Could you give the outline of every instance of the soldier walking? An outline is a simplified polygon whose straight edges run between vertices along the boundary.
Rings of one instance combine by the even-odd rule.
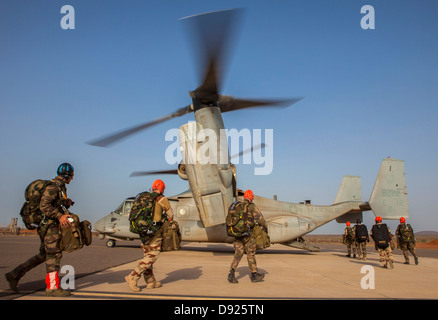
[[[380,262],[382,262],[382,267],[386,268],[393,269],[393,264],[394,260],[390,244],[391,240],[391,232],[388,226],[382,223],[382,218],[378,216],[375,219],[375,224],[372,228],[370,235],[375,242],[375,246],[379,254],[380,258]]]
[[[66,184],[70,183],[74,176],[74,170],[70,163],[62,163],[57,170],[57,177],[46,184],[37,208],[43,216],[37,228],[37,231],[41,241],[40,252],[5,275],[10,287],[14,292],[18,292],[17,287],[19,280],[29,271],[44,262],[46,263],[46,280],[47,287],[46,292],[46,296],[66,297],[71,295],[70,291],[63,290],[60,286],[60,282],[58,274],[60,269],[60,261],[62,257],[62,252],[60,248],[61,233],[60,228],[70,226],[68,218],[72,217],[67,210],[73,203],[71,199],[67,198]]]
[[[255,255],[256,251],[256,240],[252,232],[252,229],[256,223],[262,227],[267,229],[267,224],[262,214],[255,204],[253,203],[254,195],[251,190],[247,190],[244,194],[244,200],[242,204],[244,209],[245,222],[248,231],[247,234],[241,237],[237,237],[233,243],[235,251],[233,259],[230,267],[230,271],[228,277],[228,281],[231,283],[239,283],[235,276],[235,272],[245,252],[246,252],[251,282],[258,282],[263,281],[265,275],[258,272]],[[239,202],[235,202],[231,207],[232,207]]]
[[[362,224],[360,219],[357,219],[356,224],[353,228],[354,234],[355,232],[356,248],[359,260],[363,259],[365,262],[367,259],[367,242],[369,242],[369,238],[368,231],[366,226]]]
[[[149,225],[147,229],[139,232],[142,245],[141,245],[144,255],[143,259],[141,259],[136,267],[125,279],[132,291],[137,292],[142,291],[137,285],[139,279],[143,275],[147,289],[157,288],[161,286],[161,282],[157,281],[153,272],[153,265],[160,255],[163,236],[163,224],[166,219],[171,222],[173,221],[173,212],[168,199],[163,194],[165,187],[163,180],[155,180],[152,186],[152,193],[148,192],[141,193],[136,197],[131,210],[131,216],[135,215],[150,207],[151,209],[151,224],[144,220],[145,225]]]
[[[416,242],[415,235],[414,237],[414,232],[410,224],[406,224],[406,221],[404,217],[400,217],[400,223],[397,228],[396,231],[397,243],[397,247],[402,250],[405,260],[404,264],[409,264],[409,258],[408,254],[410,251],[414,258],[415,264],[418,265],[418,257],[415,250]]]
[[[344,228],[343,242],[347,247],[347,257],[351,257],[351,253],[353,250],[353,256],[355,259],[356,255],[356,240],[355,234],[351,225],[349,221],[347,221],[346,226],[345,230]]]

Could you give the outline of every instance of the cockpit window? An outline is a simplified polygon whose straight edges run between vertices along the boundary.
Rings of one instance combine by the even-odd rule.
[[[130,215],[128,214],[130,214],[133,203],[133,201],[129,200],[125,201],[124,204],[123,215],[128,216]]]
[[[122,211],[124,203],[123,201],[115,211],[114,209],[114,213],[118,214],[122,214]]]

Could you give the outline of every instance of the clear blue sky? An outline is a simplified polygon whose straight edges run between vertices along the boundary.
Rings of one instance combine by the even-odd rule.
[[[75,168],[75,178],[68,188],[69,197],[76,201],[72,211],[93,222],[117,207],[124,199],[149,188],[155,177],[129,178],[131,171],[171,169],[163,157],[169,143],[164,140],[166,131],[194,119],[193,114],[172,120],[108,148],[92,147],[85,142],[128,127],[163,116],[191,102],[187,92],[198,87],[197,65],[186,29],[178,18],[202,12],[239,7],[245,9],[226,71],[222,93],[238,97],[271,98],[305,97],[302,101],[285,110],[250,109],[223,114],[226,128],[274,129],[274,170],[269,176],[255,176],[252,165],[238,165],[238,186],[264,196],[278,195],[279,200],[295,202],[311,199],[314,204],[332,204],[344,174],[362,176],[362,200],[368,200],[382,159],[388,156],[405,160],[406,175],[411,223],[415,230],[438,230],[438,216],[435,202],[438,189],[437,151],[438,87],[438,1],[373,1],[369,0],[249,1],[163,1],[42,1],[2,0],[0,4],[0,178],[0,225],[8,225],[12,216],[17,218],[27,184],[37,178],[52,179],[60,162],[70,162]],[[71,4],[75,10],[75,30],[63,30],[60,25],[62,5]],[[362,5],[375,6],[375,30],[363,30],[360,25]],[[167,185],[166,195],[174,195],[187,189],[188,183],[175,176],[162,176]],[[345,226],[332,222],[317,231],[321,233],[340,233]],[[375,215],[367,211],[365,222],[371,224]]]

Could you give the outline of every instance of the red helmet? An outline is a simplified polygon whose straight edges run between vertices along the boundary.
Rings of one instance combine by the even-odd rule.
[[[375,221],[376,222],[382,222],[382,218],[380,216],[376,216]]]
[[[244,195],[244,199],[247,199],[251,201],[252,203],[254,196],[254,195],[252,191],[248,189],[248,190],[245,191]]]
[[[164,192],[165,186],[164,182],[161,180],[158,179],[154,181],[152,186],[152,190],[159,190],[161,194],[162,193]]]
[[[348,220],[346,223],[346,226],[350,226],[350,222]]]
[[[404,217],[401,217],[400,219],[400,223],[405,223],[405,221],[406,221]]]

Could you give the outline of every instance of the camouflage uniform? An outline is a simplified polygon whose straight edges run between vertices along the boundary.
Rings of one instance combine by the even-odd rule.
[[[380,248],[376,245],[375,247],[377,250],[379,254],[380,258],[380,262],[382,262],[382,267],[387,268],[393,268],[394,257],[392,251],[391,246],[388,242],[388,246],[385,248]],[[388,233],[392,239],[392,235],[390,230],[388,226]],[[369,236],[373,237],[372,233],[372,229]],[[377,223],[377,225],[381,224],[382,223]]]
[[[364,261],[366,261],[367,251],[367,242],[369,242],[369,241],[368,237],[367,240],[362,242],[357,241],[357,239],[356,238],[355,244],[355,248],[358,255],[358,258],[359,260],[363,258]],[[357,226],[356,224],[353,228],[353,231],[355,235],[356,233],[356,226]]]
[[[135,268],[125,279],[132,291],[137,292],[141,290],[137,285],[138,281],[143,274],[148,289],[156,288],[161,286],[161,283],[156,280],[153,273],[153,265],[160,255],[163,236],[163,228],[161,227],[155,234],[149,235],[141,234],[140,236],[142,243],[141,247],[144,255],[143,259],[139,261],[138,265]],[[173,218],[173,211],[167,198],[162,195],[159,195],[156,200],[154,210],[153,221],[159,223],[163,221],[163,213],[164,211],[171,222]],[[136,199],[131,210],[139,210],[143,205],[141,202],[141,193]]]
[[[354,234],[353,229],[351,226],[347,226],[344,231],[343,242],[347,247],[347,257],[351,257],[351,252],[353,249],[353,256],[356,257],[356,249],[355,232]]]
[[[235,252],[230,268],[233,275],[243,256],[246,251],[247,256],[248,266],[251,274],[257,273],[257,267],[255,255],[256,251],[256,240],[253,233],[249,236],[240,238],[236,238],[233,244]],[[256,223],[265,228],[267,228],[267,224],[262,214],[255,204],[244,198],[244,202],[249,203],[247,212],[248,216],[246,222],[251,229],[252,229],[255,223]]]
[[[400,223],[397,228],[396,233],[398,246],[403,252],[403,253],[405,260],[405,264],[409,264],[409,257],[408,255],[410,251],[413,256],[414,256],[415,263],[418,264],[418,257],[416,254],[415,248],[416,244],[416,240],[415,237],[414,237],[408,241],[404,241],[403,238],[402,233],[401,231],[406,228],[406,224],[404,223]]]
[[[60,248],[60,242],[61,238],[60,225],[58,219],[65,213],[63,207],[68,208],[71,200],[67,198],[67,192],[64,180],[60,177],[56,177],[45,189],[40,200],[39,208],[43,215],[43,219],[37,229],[41,242],[39,253],[18,266],[12,271],[5,275],[10,283],[11,288],[15,291],[19,280],[27,272],[44,262],[46,263],[46,270],[47,274],[52,273],[52,280],[48,275],[45,282],[56,281],[55,286],[59,287],[59,277],[53,273],[60,271],[60,261],[62,257],[62,252]]]

